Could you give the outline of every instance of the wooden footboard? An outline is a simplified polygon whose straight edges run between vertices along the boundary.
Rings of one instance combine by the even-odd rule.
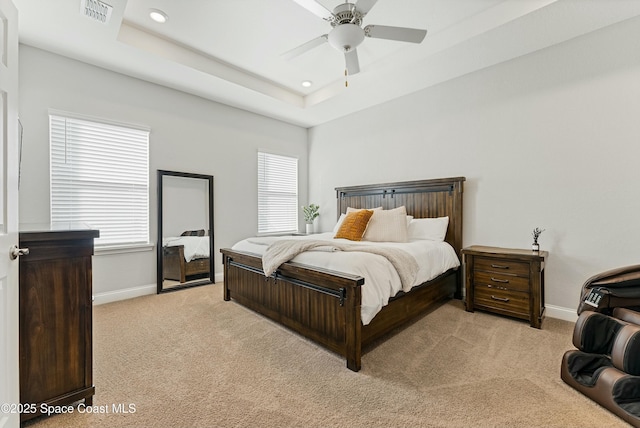
[[[222,248],[224,271],[224,300],[228,301],[232,298],[239,303],[283,325],[345,357],[349,369],[356,371],[360,370],[362,349],[361,344],[361,285],[365,282],[362,277],[323,270],[314,269],[295,263],[284,263],[273,276],[265,277],[262,268],[262,262],[259,256]]]
[[[458,272],[452,270],[437,278],[391,300],[368,325],[363,326],[361,319],[361,286],[365,283],[362,277],[309,267],[291,262],[283,264],[273,276],[265,277],[260,256],[222,248],[224,271],[224,301],[233,300],[281,324],[345,357],[350,370],[359,371],[361,367],[361,356],[365,346],[423,313],[437,302],[453,296],[457,289]]]

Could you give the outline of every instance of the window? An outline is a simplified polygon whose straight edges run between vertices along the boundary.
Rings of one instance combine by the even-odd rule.
[[[148,154],[149,130],[103,122],[98,122],[68,115],[50,114],[50,132],[51,222],[83,223],[100,231],[100,236],[95,242],[97,246],[111,246],[149,243],[149,211]]]
[[[258,233],[263,234],[294,232],[298,230],[298,162],[297,158],[266,153],[258,151]]]

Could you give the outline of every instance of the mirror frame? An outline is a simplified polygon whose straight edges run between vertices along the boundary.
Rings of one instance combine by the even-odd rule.
[[[157,209],[158,207],[157,217],[157,294],[175,291],[202,285],[211,284],[215,282],[215,271],[213,254],[214,248],[214,236],[213,193],[214,177],[210,175],[197,174],[164,170],[157,170]],[[194,280],[184,284],[178,285],[168,288],[163,288],[164,277],[163,254],[163,247],[162,243],[163,237],[163,180],[165,176],[199,179],[208,180],[208,198],[209,248],[209,278],[200,280]]]

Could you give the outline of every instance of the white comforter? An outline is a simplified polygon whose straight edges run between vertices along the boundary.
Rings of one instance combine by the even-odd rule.
[[[381,255],[366,252],[348,251],[328,251],[321,247],[316,250],[307,251],[294,257],[293,261],[309,265],[361,276],[366,280],[362,288],[362,322],[366,326],[388,301],[403,288],[398,274],[392,264],[386,258]],[[419,267],[412,286],[418,285],[430,280],[450,269],[459,267],[460,263],[454,250],[448,243],[428,240],[416,240],[406,243],[374,242],[360,241],[358,245],[383,246],[399,248],[405,251],[415,258]],[[239,242],[232,247],[234,250],[250,252],[262,255],[270,244],[279,239],[303,239],[324,240],[346,244],[352,242],[344,239],[333,239],[334,232],[309,236],[249,238]]]
[[[169,237],[163,239],[163,246],[175,246],[184,245],[184,255],[186,262],[190,262],[192,260],[200,258],[209,258],[209,236],[181,236],[179,237]]]

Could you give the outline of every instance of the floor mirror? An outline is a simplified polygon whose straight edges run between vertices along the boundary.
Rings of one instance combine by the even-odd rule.
[[[214,283],[213,250],[214,246],[213,223],[213,176],[164,170],[157,170],[158,197],[157,285],[157,292],[160,293]]]

